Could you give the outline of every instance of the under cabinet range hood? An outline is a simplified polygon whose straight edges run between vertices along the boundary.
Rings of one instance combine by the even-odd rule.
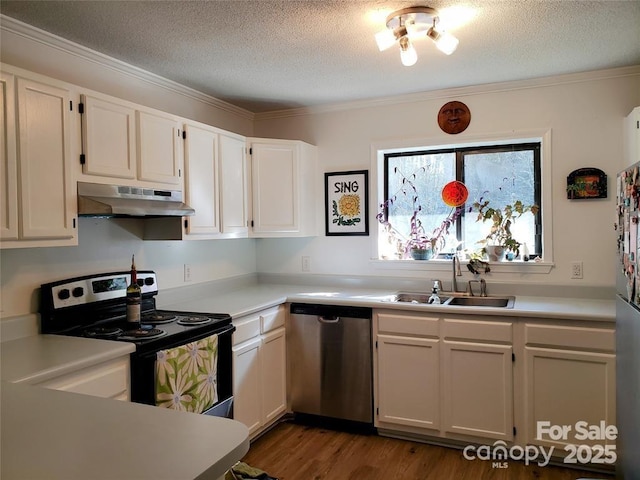
[[[194,215],[195,210],[182,202],[182,192],[174,190],[163,190],[148,188],[78,182],[78,215],[88,217],[178,217]]]

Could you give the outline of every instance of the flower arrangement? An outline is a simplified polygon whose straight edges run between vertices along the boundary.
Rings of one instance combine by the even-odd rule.
[[[480,221],[484,222],[488,221],[492,222],[491,228],[486,237],[478,242],[486,246],[501,246],[510,251],[517,257],[519,254],[521,243],[513,237],[511,230],[512,224],[525,213],[529,212],[534,215],[538,214],[539,208],[537,205],[525,205],[522,201],[517,200],[511,204],[507,204],[502,209],[490,207],[490,200],[484,200],[480,199],[472,204],[471,211],[475,210],[479,213],[476,221]]]

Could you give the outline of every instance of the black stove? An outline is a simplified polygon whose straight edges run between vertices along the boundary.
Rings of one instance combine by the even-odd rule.
[[[130,276],[129,272],[118,272],[74,278],[47,284],[41,286],[41,321],[42,333],[49,333],[92,338],[134,342],[138,352],[155,351],[196,340],[231,324],[231,318],[228,314],[162,310],[156,308],[155,297],[158,293],[156,274],[152,271],[139,271],[137,279],[142,291],[141,325],[132,325],[126,322],[126,305],[125,301],[126,289]]]
[[[232,400],[232,364],[231,339],[234,329],[231,316],[225,313],[212,313],[185,311],[157,310],[155,297],[158,293],[156,274],[152,271],[137,271],[137,280],[142,292],[140,324],[132,324],[126,321],[126,288],[130,278],[130,272],[117,272],[79,277],[41,285],[41,333],[54,334],[134,343],[137,350],[131,354],[131,401],[156,405],[156,362],[162,352],[210,341],[209,337],[217,336],[216,387],[219,401],[202,413],[221,416],[230,416]]]

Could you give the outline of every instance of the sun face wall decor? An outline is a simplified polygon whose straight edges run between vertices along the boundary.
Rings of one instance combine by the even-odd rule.
[[[449,134],[457,134],[463,132],[469,126],[471,119],[471,114],[469,108],[464,103],[457,101],[452,101],[443,105],[439,111],[437,119],[438,120],[438,124],[442,131]]]

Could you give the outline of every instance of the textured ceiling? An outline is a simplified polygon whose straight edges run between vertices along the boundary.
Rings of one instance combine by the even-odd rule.
[[[640,1],[501,0],[433,1],[428,2],[335,0],[281,1],[261,0],[159,1],[9,1],[1,0],[0,13],[254,112],[260,112],[360,100],[449,88],[531,78],[640,64]],[[449,22],[449,31],[460,39],[459,49],[451,56],[444,55],[426,38],[415,42],[419,62],[412,67],[402,67],[397,47],[379,53],[373,35],[383,27],[386,14],[392,10],[414,5],[428,5],[439,9],[443,20]]]

